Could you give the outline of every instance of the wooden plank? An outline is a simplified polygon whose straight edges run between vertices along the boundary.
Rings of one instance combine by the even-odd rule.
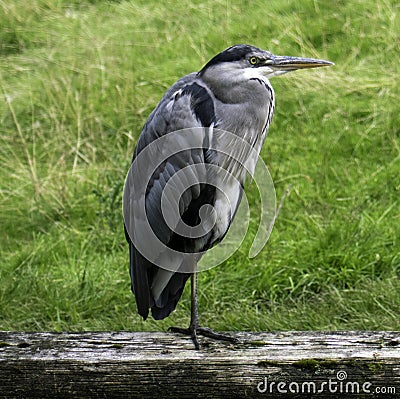
[[[400,397],[400,332],[321,332],[233,333],[241,342],[233,345],[202,338],[202,350],[196,351],[188,337],[167,333],[125,332],[73,333],[40,333],[0,332],[0,397],[11,398],[130,398],[247,398],[267,397],[271,398],[308,397],[358,397]]]

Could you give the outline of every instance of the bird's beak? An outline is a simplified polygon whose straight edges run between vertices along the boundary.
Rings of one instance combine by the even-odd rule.
[[[334,65],[334,63],[325,60],[309,58],[305,58],[288,56],[274,56],[268,61],[268,66],[277,71],[281,71],[283,73],[299,69],[314,68],[327,66]]]

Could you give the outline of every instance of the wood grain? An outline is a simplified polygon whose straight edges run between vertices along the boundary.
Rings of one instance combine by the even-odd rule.
[[[105,398],[253,398],[358,397],[400,397],[400,332],[323,332],[231,333],[241,342],[233,345],[214,341],[201,337],[202,349],[195,351],[190,338],[169,333],[139,332],[59,333],[38,333],[0,332],[0,398]],[[353,392],[358,387],[358,396]]]

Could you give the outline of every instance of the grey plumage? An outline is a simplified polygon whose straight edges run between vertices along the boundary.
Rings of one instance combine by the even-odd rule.
[[[178,136],[177,141],[182,140],[182,150],[166,159],[161,159],[150,178],[145,192],[145,204],[148,221],[158,239],[173,250],[193,255],[177,260],[171,259],[178,264],[165,270],[141,254],[136,247],[137,243],[125,219],[125,231],[130,250],[130,274],[139,314],[146,320],[150,308],[155,319],[164,319],[175,309],[190,273],[181,273],[182,269],[196,271],[195,266],[200,257],[199,252],[205,251],[221,241],[229,228],[241,199],[243,184],[247,173],[254,169],[272,119],[275,103],[274,92],[268,78],[301,68],[317,67],[332,64],[327,61],[289,57],[279,57],[250,45],[236,45],[225,50],[213,58],[197,73],[192,73],[177,81],[165,94],[146,122],[138,140],[133,161],[152,143],[172,132],[190,128],[198,128],[200,133],[193,136],[197,144],[186,148],[185,142],[191,134]],[[171,179],[188,165],[194,166],[190,172],[183,174],[180,181],[186,189],[181,197],[176,198],[183,223],[195,228],[200,222],[199,212],[203,205],[210,205],[215,209],[215,226],[201,237],[186,237],[178,233],[164,220],[161,208],[161,201],[163,190]],[[203,166],[214,165],[226,170],[230,173],[223,177]],[[134,208],[127,207],[132,226],[139,223]],[[238,145],[234,137],[245,140],[248,146]],[[232,135],[224,136],[221,131],[229,131]],[[184,267],[183,263],[190,263],[189,269]],[[192,328],[196,329],[197,320]]]

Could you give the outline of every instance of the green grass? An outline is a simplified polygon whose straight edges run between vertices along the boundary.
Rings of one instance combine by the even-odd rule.
[[[280,1],[179,1],[173,6],[154,1],[120,1],[8,0],[0,2],[0,232],[0,330],[158,330],[174,324],[185,325],[189,317],[189,289],[175,311],[165,322],[140,321],[130,290],[127,249],[122,228],[121,192],[136,140],[145,120],[166,89],[178,78],[200,67],[217,52],[234,43],[250,43],[279,54],[314,56],[335,61],[335,67],[299,72],[272,80],[277,98],[276,112],[262,155],[272,174],[279,199],[290,182],[292,188],[265,249],[252,261],[247,257],[251,236],[240,250],[221,266],[200,274],[200,310],[202,323],[221,330],[338,329],[400,329],[400,161],[399,64],[400,8],[396,1]],[[249,185],[249,195],[256,203],[254,187]]]

